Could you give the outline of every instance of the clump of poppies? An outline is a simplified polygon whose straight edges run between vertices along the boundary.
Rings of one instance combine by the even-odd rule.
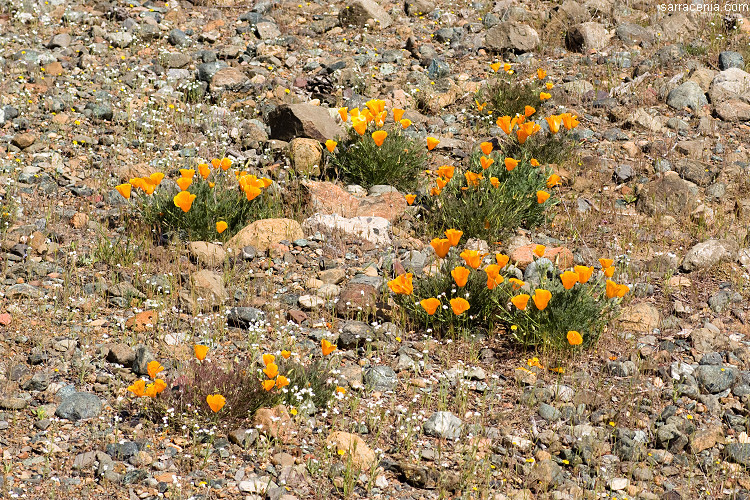
[[[544,257],[546,249],[542,246],[536,247],[533,265],[536,269],[534,280],[524,281],[522,272],[511,263],[509,256],[499,252],[485,253],[461,247],[462,231],[452,228],[444,232],[444,238],[434,238],[430,243],[438,259],[433,271],[418,279],[410,273],[401,274],[387,283],[396,302],[413,322],[439,334],[455,334],[460,331],[491,334],[501,330],[523,346],[562,347],[574,348],[591,346],[598,339],[607,323],[616,316],[621,300],[630,291],[628,286],[611,280],[614,268],[610,259],[600,259],[601,271],[585,265],[563,270]]]
[[[210,162],[196,164],[194,168],[179,168],[178,175],[167,176],[159,171],[140,178],[135,178],[115,187],[122,197],[136,200],[135,204],[147,224],[155,228],[159,235],[174,236],[188,240],[213,240],[229,238],[248,223],[259,219],[277,216],[281,213],[279,199],[270,192],[271,180],[242,170],[234,169],[230,158],[217,159]]]
[[[339,108],[341,122],[349,127],[346,136],[337,141],[331,140],[325,142],[327,153],[327,167],[329,174],[345,182],[358,184],[366,189],[379,184],[391,185],[403,192],[415,191],[419,184],[419,174],[423,170],[426,159],[426,151],[434,148],[436,139],[429,138],[424,142],[413,140],[404,133],[412,127],[411,120],[404,117],[405,110],[396,108],[386,110],[384,100],[371,99],[364,108]]]

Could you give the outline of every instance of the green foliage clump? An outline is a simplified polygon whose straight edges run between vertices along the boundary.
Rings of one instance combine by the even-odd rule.
[[[406,136],[398,126],[387,131],[388,134],[381,146],[377,146],[371,134],[375,129],[371,123],[363,135],[359,135],[352,126],[349,130],[346,137],[339,142],[335,150],[328,157],[328,167],[334,176],[348,183],[358,184],[367,189],[375,185],[383,184],[392,186],[402,192],[415,192],[419,185],[419,176],[425,165],[424,146]]]
[[[533,79],[522,81],[516,73],[500,70],[492,78],[488,78],[488,83],[478,91],[475,98],[478,103],[486,103],[488,108],[482,109],[486,112],[491,112],[492,116],[508,115],[513,116],[519,114],[524,115],[525,106],[539,102],[539,94],[545,89],[541,80]]]

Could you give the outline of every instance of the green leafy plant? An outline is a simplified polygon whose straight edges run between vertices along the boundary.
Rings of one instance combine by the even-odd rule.
[[[494,76],[487,79],[487,84],[478,91],[475,97],[477,103],[487,103],[487,109],[482,111],[490,112],[494,116],[523,114],[526,106],[533,103],[538,103],[540,94],[545,88],[541,80],[532,78],[525,80],[521,79],[519,75],[511,69],[506,70],[499,66],[495,66]]]

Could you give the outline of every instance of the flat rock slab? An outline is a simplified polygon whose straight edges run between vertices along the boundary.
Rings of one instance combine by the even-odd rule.
[[[269,114],[268,123],[271,129],[271,138],[288,141],[296,137],[305,137],[315,139],[321,142],[343,136],[344,132],[331,115],[327,108],[306,104],[295,104],[293,105],[283,105],[278,107]]]
[[[55,415],[60,418],[75,421],[92,418],[98,416],[101,412],[102,405],[100,399],[95,394],[78,392],[64,398],[55,411]]]

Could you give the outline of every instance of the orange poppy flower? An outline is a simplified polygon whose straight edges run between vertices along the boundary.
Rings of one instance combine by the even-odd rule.
[[[380,147],[383,143],[388,134],[386,133],[388,132],[381,130],[377,130],[379,131],[376,131],[371,134],[376,146]]]
[[[504,161],[505,166],[507,171],[511,171],[516,168],[519,162],[516,160],[512,158],[508,157],[506,157]]]
[[[232,165],[232,160],[229,158],[224,157],[220,161],[220,167],[223,171],[227,171]]]
[[[225,405],[226,401],[225,397],[219,394],[214,394],[212,395],[208,395],[206,398],[207,403],[212,411],[216,413],[222,409]]]
[[[282,350],[281,352],[281,356],[285,359],[289,359],[291,355],[291,352],[287,350]]]
[[[509,260],[509,256],[501,253],[496,253],[495,255],[496,261],[499,266],[501,269],[505,267],[508,264]]]
[[[550,99],[552,97],[550,93],[545,92],[541,91],[539,95],[540,100],[543,101]]]
[[[460,253],[460,257],[464,260],[469,267],[476,269],[481,265],[482,255],[478,251],[465,249]]]
[[[611,280],[606,280],[606,294],[607,298],[621,298],[625,296],[629,290],[628,285],[621,284],[617,284]]]
[[[397,294],[410,295],[413,293],[413,285],[412,281],[413,277],[412,273],[408,273],[400,275],[394,279],[388,282],[388,286],[393,292]]]
[[[211,160],[211,165],[212,163],[213,168],[217,169],[221,167],[221,159],[215,158]]]
[[[487,102],[482,103],[480,104],[478,100],[475,99],[475,103],[478,110],[481,113],[486,106],[487,104]]]
[[[524,144],[527,138],[533,135],[540,130],[539,125],[531,121],[524,123],[520,125],[517,131],[517,137],[520,144]]]
[[[357,117],[352,119],[352,126],[357,133],[361,136],[364,135],[367,128],[367,119]]]
[[[490,180],[491,185],[495,188],[498,188],[500,183],[499,184],[499,179],[496,177],[491,177]]]
[[[448,182],[448,180],[441,177],[439,177],[436,179],[436,183],[439,189],[442,190]]]
[[[161,172],[155,172],[151,174],[150,174],[148,178],[155,186],[158,186],[162,181],[165,175]]]
[[[560,115],[562,118],[563,124],[567,130],[571,130],[579,125],[579,121],[578,121],[576,116],[569,113],[564,113]]]
[[[548,89],[546,90],[551,90],[554,86],[554,84],[553,83],[548,81],[547,83],[546,81],[545,87]]]
[[[216,229],[217,233],[221,234],[222,233],[228,228],[228,224],[224,221],[219,221],[217,222],[216,223]]]
[[[503,66],[504,71],[509,72],[511,72],[511,67],[512,67],[510,63],[504,63]]]
[[[149,376],[153,379],[155,378],[157,374],[164,370],[164,368],[158,361],[154,360],[147,364],[147,372]]]
[[[273,362],[271,362],[267,364],[263,370],[263,373],[270,379],[275,378],[278,374],[279,373],[278,366]]]
[[[205,359],[206,356],[209,349],[207,346],[203,345],[195,345],[194,348],[194,353],[196,358],[201,361]]]
[[[399,122],[402,118],[405,112],[405,110],[397,108],[393,108],[392,110],[394,122]]]
[[[506,135],[510,135],[513,127],[513,123],[510,116],[507,115],[500,117],[496,120],[496,124],[501,128]]]
[[[367,100],[366,105],[370,111],[374,114],[379,113],[383,111],[385,106],[385,101],[378,99],[372,99],[368,101]]]
[[[604,275],[608,278],[611,278],[614,274],[615,270],[615,266],[611,266],[604,269],[603,270]]]
[[[545,202],[549,199],[550,195],[548,192],[544,191],[537,191],[536,193],[537,197],[537,201],[540,205],[541,204]]]
[[[487,275],[487,288],[491,290],[495,288],[498,285],[503,283],[504,279],[500,274],[501,266],[494,264],[490,264],[485,268],[485,272]]]
[[[479,174],[472,172],[465,172],[465,176],[468,185],[474,187],[478,187],[479,185],[479,181],[484,177],[480,174]]]
[[[432,196],[436,196],[440,195],[441,191],[441,189],[437,187],[433,187],[430,191],[430,195]]]
[[[470,272],[466,267],[458,266],[451,271],[451,275],[454,279],[455,282],[458,287],[464,287],[467,283]]]
[[[182,178],[183,177],[184,177],[192,179],[194,177],[195,173],[195,169],[181,169],[179,170]]]
[[[594,268],[585,266],[578,265],[574,267],[574,271],[578,274],[579,278],[579,282],[583,284],[584,283],[588,282],[592,275]]]
[[[498,62],[490,64],[491,69],[495,72],[498,72],[501,67],[502,67],[502,63],[501,62]]]
[[[536,159],[531,157],[530,164],[535,167],[539,167],[540,165],[539,161]]]
[[[514,290],[518,290],[519,289],[525,285],[525,282],[519,279],[515,278],[509,278],[508,280]]]
[[[547,178],[546,184],[547,188],[551,188],[556,186],[560,184],[560,180],[561,180],[560,176],[554,173]]]
[[[527,118],[534,114],[536,111],[536,109],[534,107],[526,105],[524,109],[524,116]]]
[[[438,145],[440,141],[437,139],[432,137],[428,137],[426,138],[427,146],[428,150],[432,150]]]
[[[524,311],[526,309],[530,296],[527,294],[519,294],[521,295],[514,296],[511,300],[512,304],[520,310]]]
[[[156,378],[153,383],[154,384],[149,384],[153,389],[154,394],[159,394],[165,390],[167,386],[166,382],[162,379]]]
[[[446,239],[435,238],[431,240],[430,244],[435,251],[436,255],[440,258],[445,258],[451,248],[450,241]]]
[[[282,375],[281,375],[276,379],[276,383],[275,386],[280,389],[289,385],[290,383],[289,379]]]
[[[404,118],[399,121],[399,122],[401,125],[402,129],[407,129],[412,123],[412,121],[411,120],[407,118]]]
[[[348,119],[348,108],[346,107],[339,107],[338,110],[339,115],[342,121],[342,122],[346,122]]]
[[[146,385],[144,379],[139,379],[129,386],[127,390],[133,394],[138,397],[145,397]]]
[[[485,170],[494,163],[494,159],[489,158],[481,155],[480,159],[480,163],[483,169],[485,169]]]
[[[267,379],[267,380],[262,381],[262,385],[265,391],[270,391],[274,388],[276,383],[275,380],[271,379]]]
[[[449,229],[444,232],[451,246],[457,246],[464,232],[459,230],[453,229]]]
[[[552,134],[556,134],[559,130],[560,126],[562,122],[562,118],[558,115],[552,115],[544,118],[548,122],[549,129]]]
[[[536,256],[540,258],[543,257],[546,250],[546,246],[542,245],[536,245],[533,251],[533,252]]]
[[[541,311],[546,308],[552,296],[550,291],[543,289],[536,289],[534,294],[532,298],[537,309]]]
[[[572,289],[574,285],[578,282],[579,278],[578,272],[570,271],[566,271],[560,275],[561,280],[563,285],[566,290]]]
[[[196,196],[195,194],[191,194],[187,191],[181,191],[176,195],[174,196],[173,201],[176,206],[181,209],[185,212],[189,211]]]
[[[329,153],[333,153],[337,145],[337,141],[336,141],[329,139],[325,141],[325,146]]]
[[[542,68],[538,68],[537,71],[537,76],[539,80],[543,80],[547,76],[547,72],[543,69]]]
[[[429,299],[424,299],[420,301],[420,305],[426,312],[430,316],[434,315],[438,308],[441,304],[440,300],[436,298],[427,298]]]
[[[267,366],[275,361],[275,356],[271,354],[263,354],[262,357],[262,361],[265,367],[266,366]]]
[[[580,333],[576,331],[572,330],[568,332],[566,337],[570,345],[575,346],[580,345],[583,343],[583,339]]]
[[[180,187],[181,191],[186,191],[192,183],[193,182],[192,178],[186,177],[179,177],[176,182],[179,187]]]
[[[125,183],[117,186],[115,188],[125,199],[129,199],[131,197],[131,193],[132,185],[129,183]]]
[[[453,313],[458,316],[469,310],[470,306],[469,302],[463,298],[459,297],[450,300],[450,303]]]
[[[205,163],[202,163],[198,165],[198,172],[199,174],[204,180],[208,178],[211,172],[209,165]]]
[[[487,141],[480,143],[480,148],[484,155],[489,155],[493,150],[493,144],[490,142],[485,142]]]
[[[613,265],[614,261],[613,259],[600,258],[598,260],[603,269],[606,268],[610,267]]]
[[[455,167],[450,165],[442,165],[444,166],[440,166],[437,170],[437,175],[440,176],[444,177],[449,180],[453,177],[455,171]]]
[[[352,119],[359,117],[360,113],[360,112],[359,108],[351,108],[353,109],[349,110],[349,115]]]
[[[323,355],[327,356],[333,352],[337,347],[327,340],[323,339],[321,342],[321,346]]]
[[[417,194],[408,194],[404,195],[404,197],[407,202],[408,205],[413,205],[414,202],[417,196],[415,195]]]

